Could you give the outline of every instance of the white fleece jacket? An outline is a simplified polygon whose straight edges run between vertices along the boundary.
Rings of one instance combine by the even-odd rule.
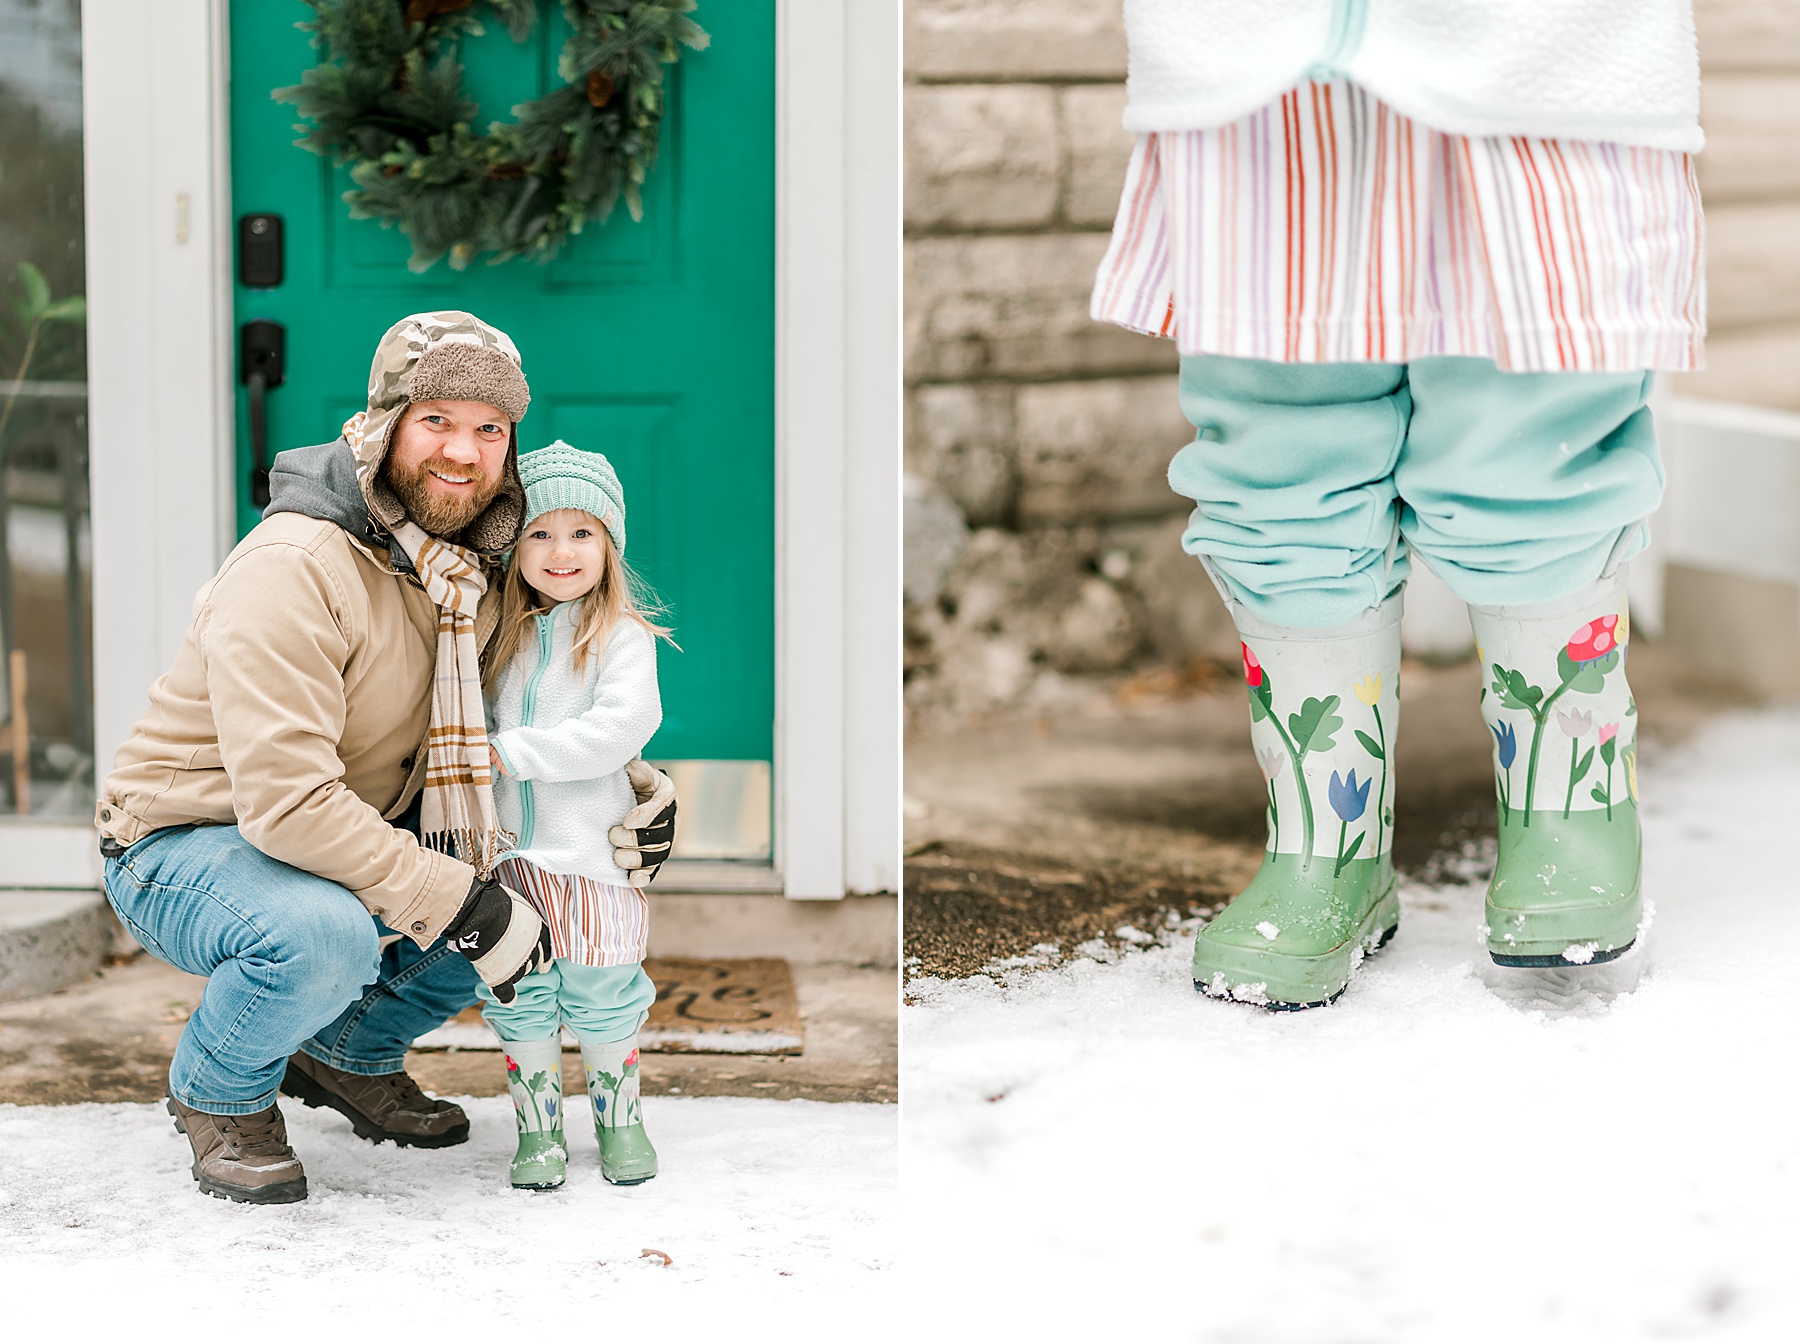
[[[1203,129],[1223,125],[1257,110],[1309,78],[1348,78],[1398,111],[1436,130],[1469,136],[1514,135],[1604,141],[1689,152],[1700,151],[1698,56],[1690,0],[1124,0],[1130,61],[1125,129],[1137,132]]]
[[[654,636],[634,622],[622,621],[613,629],[602,652],[590,655],[580,677],[574,672],[573,645],[580,602],[566,602],[536,618],[536,640],[528,631],[519,657],[501,672],[489,709],[489,732],[508,773],[494,783],[499,824],[519,836],[514,854],[549,872],[581,875],[599,882],[626,886],[629,876],[614,864],[608,833],[636,803],[624,765],[640,753],[661,723]]]

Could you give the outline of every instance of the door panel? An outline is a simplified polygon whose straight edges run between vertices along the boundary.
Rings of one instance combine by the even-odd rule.
[[[282,214],[286,231],[286,276],[276,290],[236,289],[236,321],[269,318],[287,326],[287,383],[268,394],[270,451],[330,440],[349,413],[361,408],[373,344],[391,323],[412,310],[466,308],[509,333],[521,351],[534,399],[519,432],[522,451],[560,439],[611,458],[626,490],[629,560],[667,605],[680,652],[665,647],[659,659],[665,723],[646,755],[666,759],[769,760],[773,749],[773,233],[774,0],[711,0],[695,13],[714,41],[673,68],[659,162],[644,187],[644,220],[635,223],[621,204],[607,224],[592,223],[547,267],[519,260],[454,272],[443,261],[423,275],[407,271],[408,244],[400,232],[348,216],[348,173],[295,146],[295,110],[270,98],[271,89],[295,83],[319,55],[294,25],[312,12],[297,0],[239,0],[231,6],[233,211]],[[545,2],[532,40],[514,45],[499,24],[464,45],[465,87],[482,102],[476,125],[510,116],[511,106],[551,88],[566,27],[559,5]],[[246,491],[250,462],[247,398],[239,388],[239,533],[257,521]]]

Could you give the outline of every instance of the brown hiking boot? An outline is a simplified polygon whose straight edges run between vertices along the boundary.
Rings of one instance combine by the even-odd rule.
[[[263,1204],[295,1202],[307,1198],[307,1187],[302,1165],[287,1142],[285,1123],[276,1105],[248,1115],[218,1115],[195,1110],[170,1097],[166,1108],[175,1120],[175,1128],[187,1136],[194,1153],[193,1175],[203,1193],[235,1201]]]
[[[390,1139],[399,1146],[442,1147],[463,1143],[469,1137],[469,1121],[460,1106],[426,1096],[405,1071],[376,1075],[361,1075],[341,1071],[300,1052],[290,1057],[281,1090],[309,1107],[327,1106],[348,1117],[357,1136],[379,1143]]]

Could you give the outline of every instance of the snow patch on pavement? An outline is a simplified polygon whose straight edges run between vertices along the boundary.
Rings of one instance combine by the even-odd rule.
[[[1647,895],[1658,909],[1654,939],[1617,962],[1525,972],[1494,967],[1471,935],[1483,914],[1481,884],[1403,887],[1400,935],[1367,963],[1336,1007],[1282,1015],[1196,995],[1189,974],[1191,931],[1110,958],[955,982],[915,977],[903,1017],[906,1172],[903,1255],[908,1281],[963,1307],[963,1324],[1077,1339],[1087,1331],[1249,1344],[1648,1340],[1669,1337],[1751,1340],[1800,1337],[1800,1292],[1792,1268],[1792,1210],[1800,1205],[1800,1136],[1792,1072],[1800,1030],[1800,888],[1786,840],[1800,811],[1800,712],[1722,717],[1682,749],[1644,766]]]
[[[572,1097],[568,1125],[572,1157],[567,1186],[546,1194],[512,1191],[506,1180],[516,1132],[508,1098],[458,1098],[471,1117],[471,1141],[445,1150],[404,1149],[357,1140],[343,1117],[283,1099],[291,1139],[306,1168],[310,1198],[299,1204],[256,1208],[201,1196],[189,1175],[190,1150],[159,1105],[0,1106],[0,1309],[9,1326],[41,1321],[77,1338],[193,1339],[192,1324],[255,1323],[254,1338],[360,1338],[319,1324],[365,1320],[374,1339],[384,1322],[443,1327],[498,1321],[555,1329],[645,1322],[693,1339],[735,1319],[753,1303],[777,1304],[785,1319],[857,1293],[867,1310],[893,1289],[897,1122],[895,1106],[724,1098],[647,1098],[645,1114],[661,1156],[662,1174],[640,1187],[613,1187],[602,1181],[588,1110]]]

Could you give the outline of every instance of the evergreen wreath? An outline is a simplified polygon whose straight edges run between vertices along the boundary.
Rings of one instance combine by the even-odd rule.
[[[546,262],[591,219],[605,222],[621,195],[634,221],[642,218],[640,188],[656,159],[665,98],[662,67],[677,60],[680,45],[703,50],[711,39],[690,17],[695,0],[560,0],[572,32],[559,57],[563,87],[514,108],[515,122],[491,124],[485,134],[470,128],[478,106],[463,93],[457,39],[484,32],[470,0],[306,0],[317,17],[302,25],[327,56],[295,86],[274,90],[274,99],[293,104],[310,123],[297,144],[348,166],[356,188],[344,194],[354,218],[373,218],[402,229],[413,245],[409,268],[421,272],[446,255],[455,270],[486,252],[494,264],[519,255]],[[536,0],[486,0],[515,42],[527,38],[537,18]]]

